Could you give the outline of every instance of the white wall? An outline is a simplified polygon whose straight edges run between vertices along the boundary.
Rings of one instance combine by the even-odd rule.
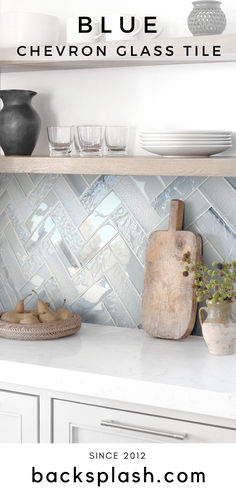
[[[236,63],[212,64],[148,67],[73,71],[31,72],[6,74],[2,76],[2,88],[32,89],[40,93],[33,102],[40,112],[43,123],[41,136],[35,152],[47,153],[47,146],[45,126],[54,122],[59,124],[104,123],[126,123],[136,127],[153,126],[161,128],[203,128],[230,129],[236,132],[236,101],[235,97]],[[38,2],[30,0],[2,0],[2,10],[43,12],[58,15],[62,21],[62,42],[63,40],[63,27],[66,17],[76,14],[101,15],[108,12],[126,12],[160,16],[165,26],[164,33],[174,35],[189,34],[186,22],[187,16],[192,7],[190,0],[147,0],[143,1],[129,0],[112,1],[108,0],[86,0],[86,10],[83,2],[76,0],[42,0]],[[236,9],[235,0],[226,0],[222,6],[228,18],[227,32],[236,31]],[[141,153],[137,143],[135,152]]]

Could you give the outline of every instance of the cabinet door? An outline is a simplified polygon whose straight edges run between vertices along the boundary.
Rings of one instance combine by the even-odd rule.
[[[38,422],[39,421],[38,414],[38,397],[16,393],[0,391],[0,443],[38,443],[38,429],[39,431]]]
[[[54,422],[53,429],[54,435],[53,442],[76,443],[154,443],[170,442],[184,444],[182,443],[219,442],[236,442],[236,429],[230,429],[168,418],[137,413],[114,409],[59,400],[54,400]]]

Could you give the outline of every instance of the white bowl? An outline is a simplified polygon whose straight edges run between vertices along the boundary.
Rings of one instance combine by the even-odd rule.
[[[0,48],[13,47],[24,45],[34,45],[57,44],[59,39],[60,29],[59,19],[56,16],[34,13],[8,12],[0,12]]]
[[[165,145],[164,144],[159,146],[154,146],[148,145],[142,146],[142,149],[155,154],[166,156],[209,156],[215,154],[221,153],[221,152],[225,151],[231,147],[231,145],[219,145],[221,146],[213,145],[208,145],[210,146],[204,145],[198,146],[194,145],[190,146],[175,145],[171,146]]]

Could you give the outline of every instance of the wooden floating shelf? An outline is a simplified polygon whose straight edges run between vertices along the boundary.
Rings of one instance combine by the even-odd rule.
[[[56,46],[52,46],[52,56],[45,56],[43,50],[44,47],[40,47],[41,56],[29,56],[29,47],[26,48],[27,55],[21,57],[17,53],[17,48],[8,48],[0,49],[0,72],[30,71],[34,70],[77,69],[129,66],[162,65],[166,64],[214,62],[219,62],[236,61],[236,34],[230,34],[226,35],[211,36],[163,38],[159,37],[154,40],[146,40],[102,42],[98,45],[89,43],[86,45],[91,47],[93,51],[92,55],[88,56],[83,55],[81,51],[85,44],[78,44],[78,55],[69,56],[68,51],[68,45],[65,45],[64,54],[60,57],[56,50]],[[221,45],[221,57],[205,56],[185,56],[184,45],[190,45],[193,47],[197,47],[205,46],[206,52],[212,53],[212,47],[215,45]],[[166,46],[174,46],[174,55],[170,57],[165,55],[159,56],[153,55],[155,46],[161,45],[164,50]],[[116,50],[121,45],[125,45],[127,49],[126,56],[118,56]],[[106,57],[97,54],[97,46],[103,47],[106,46]],[[144,55],[140,55],[144,46],[146,45],[152,56]],[[133,51],[136,55],[131,56],[131,46],[133,46]],[[63,45],[59,45],[60,51]]]
[[[227,156],[204,158],[199,157],[187,158],[170,158],[146,156],[108,157],[91,158],[75,157],[63,158],[59,157],[35,156],[30,157],[14,156],[10,157],[0,156],[0,173],[10,173],[77,174],[117,175],[182,176],[208,176],[231,177],[236,177],[236,156]]]

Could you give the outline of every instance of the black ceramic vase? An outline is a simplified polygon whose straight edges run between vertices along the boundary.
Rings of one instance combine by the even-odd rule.
[[[3,107],[0,113],[0,145],[5,155],[31,155],[35,147],[40,131],[40,118],[38,114],[31,104],[31,100],[37,93],[33,91],[23,90],[0,90],[0,97],[3,103]]]

